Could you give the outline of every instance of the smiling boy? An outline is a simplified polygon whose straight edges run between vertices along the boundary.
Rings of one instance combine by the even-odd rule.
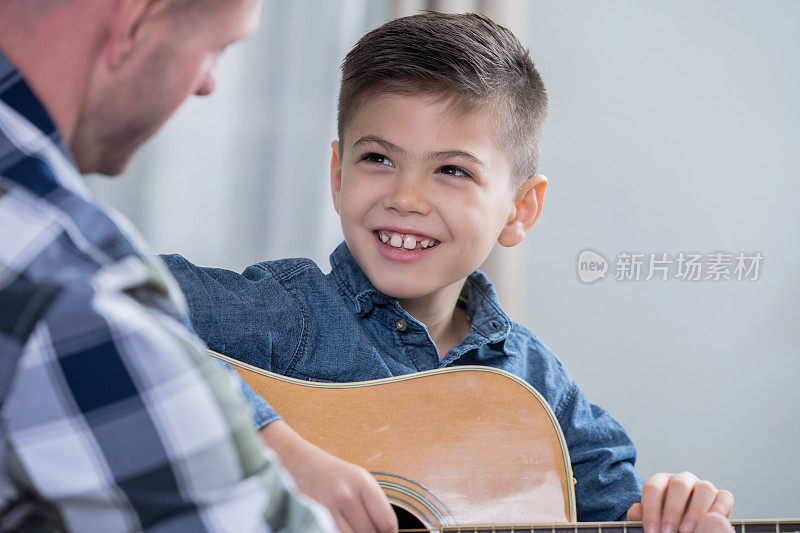
[[[332,272],[326,275],[309,259],[291,259],[258,263],[239,273],[196,266],[177,255],[164,258],[186,294],[194,327],[211,348],[265,369],[303,379],[336,382],[370,380],[454,365],[478,364],[504,369],[528,381],[546,398],[560,422],[572,457],[579,520],[644,519],[646,533],[691,533],[700,516],[710,510],[730,515],[733,497],[688,473],[655,475],[645,484],[634,468],[636,450],[626,432],[605,410],[589,403],[563,365],[535,335],[505,315],[490,281],[478,269],[497,241],[504,246],[518,245],[541,215],[547,180],[537,172],[546,104],[545,88],[526,51],[511,33],[483,16],[428,13],[392,21],[364,36],[343,61],[339,103],[338,140],[332,141],[331,186],[334,207],[340,216],[345,240],[331,255]],[[279,416],[256,402],[256,424],[266,427]]]
[[[454,113],[451,100],[440,95],[389,94],[378,95],[363,103],[339,140],[332,142],[331,185],[335,209],[339,213],[347,246],[359,267],[377,290],[398,299],[401,307],[427,328],[440,359],[470,334],[470,323],[465,309],[456,305],[467,277],[485,260],[496,241],[509,247],[519,243],[539,215],[547,181],[541,174],[523,180],[515,179],[511,162],[495,140],[490,109],[478,109],[464,114]]]

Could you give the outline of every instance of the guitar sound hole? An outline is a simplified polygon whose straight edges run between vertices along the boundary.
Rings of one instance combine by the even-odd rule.
[[[394,505],[392,505],[398,520],[399,528],[401,531],[405,529],[426,529],[423,523],[409,511]]]

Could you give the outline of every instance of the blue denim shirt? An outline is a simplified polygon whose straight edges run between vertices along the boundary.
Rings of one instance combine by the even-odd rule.
[[[483,272],[475,272],[467,279],[462,292],[471,321],[471,332],[441,360],[426,327],[402,309],[397,300],[377,291],[355,261],[344,242],[331,255],[332,272],[326,275],[310,259],[289,259],[256,263],[239,274],[228,270],[197,267],[178,254],[163,257],[185,293],[194,327],[211,349],[271,371],[299,379],[327,382],[372,380],[455,365],[481,365],[504,369],[526,380],[544,396],[558,418],[568,446],[574,474],[578,516],[579,521],[604,521],[622,519],[631,504],[640,500],[642,480],[634,468],[636,449],[623,427],[603,409],[589,403],[570,374],[548,348],[530,331],[509,319],[500,306],[494,288]],[[278,416],[250,392],[259,427]],[[402,331],[395,325],[400,318],[408,325]]]

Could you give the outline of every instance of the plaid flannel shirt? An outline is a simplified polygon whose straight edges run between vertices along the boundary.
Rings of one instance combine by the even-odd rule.
[[[260,443],[234,379],[208,357],[203,344],[186,327],[186,304],[176,284],[157,259],[149,257],[129,223],[95,204],[50,117],[13,66],[0,51],[0,530],[139,531],[318,531],[334,529],[326,510],[297,493],[291,480]]]

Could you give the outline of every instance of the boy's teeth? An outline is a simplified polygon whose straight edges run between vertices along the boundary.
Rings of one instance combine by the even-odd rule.
[[[438,244],[435,240],[427,238],[419,242],[415,236],[407,235],[403,236],[402,234],[383,231],[380,231],[378,235],[381,242],[395,248],[403,248],[409,250],[413,250],[420,249],[426,249],[435,245]]]

